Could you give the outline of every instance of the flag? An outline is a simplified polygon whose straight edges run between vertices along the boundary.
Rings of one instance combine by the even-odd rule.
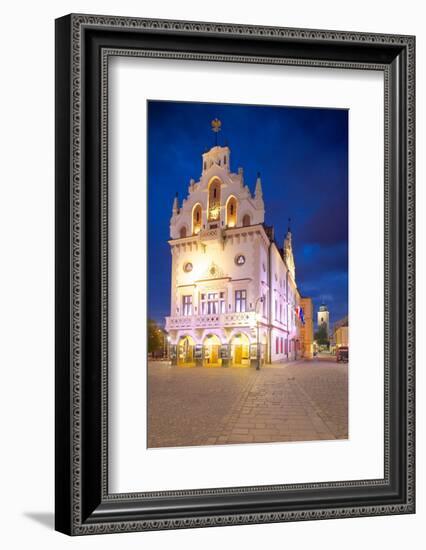
[[[305,324],[305,322],[303,308],[299,306],[295,306],[295,311],[297,318],[302,322],[300,323]]]

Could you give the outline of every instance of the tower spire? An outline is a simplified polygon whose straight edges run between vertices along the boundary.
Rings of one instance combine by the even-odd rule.
[[[255,198],[257,199],[261,199],[263,198],[263,194],[261,180],[261,176],[259,171],[257,174],[257,177],[255,189]]]
[[[215,146],[219,145],[218,144],[218,134],[221,130],[222,122],[217,118],[215,118],[215,119],[211,121],[211,127],[212,131],[215,135]]]
[[[175,199],[174,197],[172,212],[173,210],[173,215],[175,215],[177,214],[179,210],[178,198],[178,194],[176,191]]]

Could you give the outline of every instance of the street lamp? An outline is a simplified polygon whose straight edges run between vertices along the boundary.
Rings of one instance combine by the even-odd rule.
[[[257,308],[259,303],[263,303],[264,299],[264,297],[263,296],[256,298],[255,305],[256,329],[257,329],[257,339],[256,343],[257,349],[257,357],[256,370],[260,370],[261,355],[260,351],[259,332],[259,323],[261,319],[261,315],[257,312]]]

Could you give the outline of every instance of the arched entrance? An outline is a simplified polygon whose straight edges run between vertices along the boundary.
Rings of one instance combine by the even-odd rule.
[[[177,362],[179,366],[195,366],[194,350],[195,344],[193,338],[189,335],[180,337],[177,347]]]
[[[213,334],[209,334],[205,339],[203,344],[204,356],[204,366],[211,367],[220,367],[222,362],[220,355],[220,348],[221,344],[220,340],[218,336]]]
[[[232,366],[240,367],[245,366],[249,366],[250,364],[249,343],[250,345],[249,339],[247,335],[243,333],[237,333],[231,340],[231,358]]]

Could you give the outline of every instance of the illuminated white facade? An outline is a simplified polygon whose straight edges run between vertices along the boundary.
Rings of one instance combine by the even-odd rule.
[[[190,181],[187,196],[180,205],[178,199],[174,198],[170,228],[170,244],[172,260],[170,316],[166,318],[166,329],[169,334],[172,360],[177,363],[208,366],[249,365],[256,356],[259,341],[263,362],[290,360],[301,356],[299,321],[295,311],[301,300],[295,281],[295,270],[290,230],[287,234],[281,250],[275,242],[272,228],[264,225],[265,211],[260,174],[256,179],[254,196],[244,181],[243,170],[233,173],[230,168],[230,151],[229,147],[215,146],[202,155],[202,173],[198,182]]]

